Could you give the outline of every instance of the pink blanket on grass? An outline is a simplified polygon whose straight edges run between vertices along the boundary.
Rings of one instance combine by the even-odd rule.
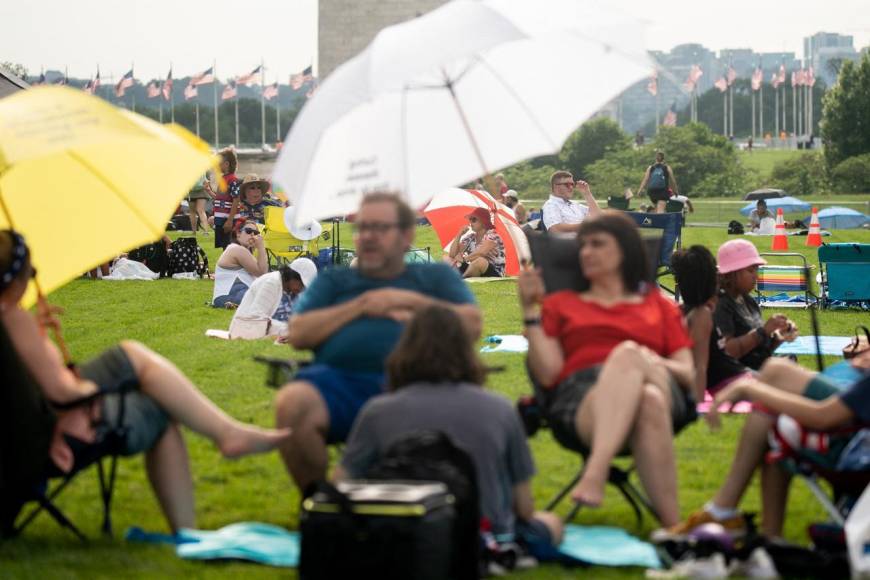
[[[718,413],[733,413],[744,414],[752,412],[752,404],[747,401],[740,401],[729,408],[730,404],[726,403],[721,404],[718,409]],[[697,405],[697,412],[700,414],[705,414],[709,412],[713,403],[713,397],[707,392],[705,392],[705,400]]]

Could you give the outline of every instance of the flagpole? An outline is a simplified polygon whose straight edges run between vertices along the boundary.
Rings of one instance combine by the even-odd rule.
[[[213,62],[212,70],[214,75],[213,90],[214,116],[214,127],[215,135],[214,139],[215,145],[215,150],[219,149],[219,116],[218,97],[217,93],[218,89],[218,81],[216,71],[216,58]]]
[[[795,136],[799,135],[798,128],[798,122],[797,99],[797,85],[793,85],[792,88],[792,104],[793,112],[792,110],[793,124],[793,129]]]
[[[756,91],[752,90],[751,93],[751,135],[754,140],[756,137]]]
[[[263,91],[265,87],[265,72],[263,60],[261,57],[261,66],[260,64],[261,72],[261,130],[262,148],[265,148],[266,143],[265,128],[265,100]]]
[[[240,147],[239,138],[239,116],[238,103],[239,97],[237,92],[234,100],[235,120],[235,144],[238,149]],[[235,89],[238,91],[238,85]]]
[[[728,90],[722,92],[723,96],[723,136],[728,137]]]
[[[162,125],[163,123],[163,114],[162,101],[159,101],[159,121]]]
[[[782,105],[781,109],[782,121],[782,132],[786,134],[786,138],[787,136],[786,115],[787,111],[786,102],[786,84],[787,83],[783,82],[782,89]]]
[[[759,89],[759,132],[762,139],[764,139],[763,110],[764,112],[763,95],[763,68],[762,71],[762,76],[761,83]]]
[[[655,132],[657,135],[659,131],[660,121],[660,102],[659,93],[656,89],[655,103],[656,109],[656,121]]]
[[[276,77],[276,93],[275,98],[276,120],[276,146],[281,141],[280,126],[280,85],[278,80]]]
[[[174,88],[174,81],[173,79],[170,89],[169,93],[170,111],[170,121],[175,124],[174,113],[174,99],[172,93],[172,88]],[[172,70],[172,61],[170,64],[170,77]]]
[[[729,88],[729,99],[730,103],[729,122],[730,127],[729,136],[735,134],[734,125],[734,100],[733,83]]]
[[[775,104],[775,128],[774,143],[776,143],[779,138],[780,133],[779,126],[779,93],[775,86],[774,90]]]

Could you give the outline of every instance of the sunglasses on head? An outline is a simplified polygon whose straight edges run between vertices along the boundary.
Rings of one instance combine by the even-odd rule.
[[[249,228],[243,228],[241,231],[247,234],[252,235],[258,235],[259,231],[257,229]]]

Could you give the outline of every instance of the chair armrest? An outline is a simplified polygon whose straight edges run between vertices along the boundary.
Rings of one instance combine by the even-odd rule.
[[[311,364],[311,360],[299,360],[275,357],[270,357],[257,355],[253,357],[255,361],[267,365],[267,378],[266,383],[268,387],[277,389],[285,383],[293,379],[300,368],[307,366]]]

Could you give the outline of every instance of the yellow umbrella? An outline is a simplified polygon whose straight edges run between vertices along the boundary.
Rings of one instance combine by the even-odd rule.
[[[12,227],[26,236],[33,262],[38,271],[37,284],[42,292],[48,293],[90,269],[127,250],[160,238],[176,207],[192,185],[216,161],[207,144],[181,127],[157,123],[139,115],[113,106],[81,91],[65,87],[39,87],[0,99],[0,228]],[[37,295],[30,293],[24,303],[32,304]]]

